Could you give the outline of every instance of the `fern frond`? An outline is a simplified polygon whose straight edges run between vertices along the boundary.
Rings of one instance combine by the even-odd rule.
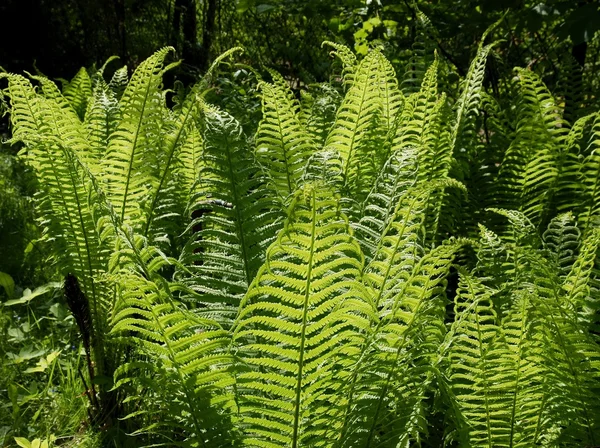
[[[299,117],[300,122],[317,146],[321,147],[324,143],[331,126],[334,121],[336,112],[342,100],[341,93],[329,84],[325,84],[310,85],[308,91],[302,91],[301,96]]]
[[[303,175],[305,166],[310,156],[314,153],[315,149],[309,136],[299,121],[297,106],[290,100],[289,89],[285,89],[280,86],[263,82],[259,85],[262,92],[263,116],[256,135],[256,157],[270,179],[274,188],[281,197],[283,203],[296,190]]]
[[[329,53],[339,58],[342,63],[343,68],[342,75],[344,86],[348,89],[353,86],[355,74],[357,67],[357,60],[356,56],[347,46],[329,41],[324,41],[322,46],[326,45],[331,47],[334,49]]]
[[[204,103],[204,138],[203,161],[195,191],[187,210],[193,221],[187,232],[189,239],[180,257],[180,261],[186,266],[187,271],[181,271],[178,278],[198,292],[197,303],[219,310],[221,319],[231,322],[239,303],[263,261],[266,249],[273,239],[280,225],[281,208],[255,161],[250,147],[239,123],[228,114]]]
[[[560,278],[564,279],[571,269],[579,253],[580,241],[580,232],[577,226],[577,223],[572,213],[564,213],[554,218],[549,224],[547,229],[543,235],[544,246],[550,251],[551,257],[557,267]]]
[[[92,94],[92,82],[90,76],[85,68],[81,68],[71,81],[63,87],[63,94],[76,112],[80,119],[83,120],[87,106],[87,103]]]
[[[507,418],[510,414],[510,399],[497,382],[495,376],[499,366],[506,354],[502,347],[494,343],[501,333],[496,313],[491,300],[493,292],[467,273],[461,272],[455,303],[455,320],[447,337],[447,342],[441,347],[448,347],[448,366],[447,381],[456,401],[459,412],[454,418],[459,437],[464,446],[480,447],[503,446],[502,441],[506,438]]]
[[[414,191],[418,169],[417,164],[417,152],[410,147],[400,152],[393,153],[384,166],[367,197],[359,209],[354,221],[354,225],[357,237],[368,262],[372,259],[378,248],[380,239],[394,217],[398,205],[410,191]]]
[[[325,149],[339,152],[343,161],[344,167],[343,173],[346,185],[356,184],[360,177],[361,164],[358,155],[360,145],[381,106],[379,99],[378,91],[374,88],[377,84],[377,70],[379,63],[376,52],[370,52],[361,62],[358,66],[354,82],[346,94],[342,103],[337,113],[335,122],[325,142]]]
[[[564,281],[563,288],[566,294],[565,300],[568,307],[578,313],[578,320],[592,330],[596,330],[596,328],[590,328],[597,325],[598,317],[598,299],[593,297],[590,288],[592,279],[595,274],[594,269],[595,262],[598,257],[598,251],[600,244],[600,229],[593,229],[581,243],[581,250]]]
[[[303,446],[331,446],[324,437],[330,432],[332,422],[321,414],[327,401],[338,399],[335,388],[340,384],[331,382],[333,375],[344,375],[343,362],[353,350],[360,334],[369,323],[365,316],[371,312],[360,281],[363,260],[358,244],[352,237],[347,223],[340,213],[339,201],[320,185],[309,184],[296,194],[289,211],[288,219],[276,242],[269,248],[267,259],[245,297],[234,330],[234,340],[244,369],[237,377],[242,423],[247,435],[246,444],[253,446],[287,446],[295,448]]]
[[[593,227],[598,227],[600,223],[600,143],[600,114],[596,113],[592,126],[589,142],[584,152],[584,159],[581,163],[580,173],[580,181],[585,192],[582,199],[583,205],[581,209],[580,220],[584,229],[584,233]]]
[[[152,185],[155,178],[152,170],[156,165],[154,149],[159,146],[159,134],[162,102],[159,87],[162,81],[164,60],[173,49],[167,46],[147,59],[137,68],[120,101],[122,118],[110,139],[103,165],[107,196],[116,209],[121,220],[126,220],[140,228],[145,224],[140,203],[145,197],[148,186]]]
[[[88,102],[88,107],[85,116],[84,124],[87,132],[87,139],[91,147],[91,155],[95,161],[90,166],[91,170],[97,168],[108,147],[110,137],[116,129],[121,117],[121,112],[116,95],[104,82],[97,82],[94,88],[93,93]]]
[[[118,101],[121,99],[129,81],[128,72],[127,66],[123,66],[115,71],[108,85],[109,87],[116,97]]]
[[[402,439],[406,443],[419,440],[427,425],[424,419],[425,401],[431,391],[433,377],[428,370],[437,349],[443,338],[444,303],[441,299],[451,262],[460,244],[451,243],[437,247],[426,254],[411,267],[404,266],[394,272],[390,282],[369,282],[369,290],[376,304],[382,294],[392,296],[379,306],[379,315],[364,340],[360,351],[356,354],[351,375],[344,389],[347,396],[347,401],[340,400],[336,404],[344,422],[338,442],[338,446],[397,446]],[[412,255],[410,250],[404,254],[408,259]]]
[[[160,166],[157,176],[157,181],[148,195],[148,205],[145,209],[145,223],[144,236],[157,235],[164,233],[168,234],[168,223],[177,213],[177,203],[172,198],[172,192],[168,188],[169,181],[174,180],[172,175],[182,147],[186,141],[187,135],[194,126],[194,120],[200,107],[199,92],[195,87],[188,95],[181,106],[170,120],[166,121],[161,130],[160,147]],[[189,161],[192,163],[191,170],[195,169],[197,161]],[[186,190],[183,194],[189,193]]]
[[[234,382],[228,370],[232,363],[231,356],[226,352],[231,336],[215,322],[186,310],[173,296],[178,291],[185,294],[185,289],[176,284],[167,282],[159,273],[160,268],[173,262],[152,247],[143,245],[143,240],[135,238],[123,238],[119,256],[119,270],[112,275],[118,286],[119,298],[111,316],[112,334],[121,336],[121,341],[137,348],[139,354],[150,359],[152,363],[145,362],[142,357],[121,365],[115,373],[116,389],[129,389],[128,402],[142,401],[147,426],[137,429],[136,434],[150,433],[163,434],[170,439],[174,432],[179,440],[203,446],[226,443],[234,438],[232,428],[228,426],[228,415],[233,402],[228,388]],[[135,411],[124,418],[140,417],[140,413]]]

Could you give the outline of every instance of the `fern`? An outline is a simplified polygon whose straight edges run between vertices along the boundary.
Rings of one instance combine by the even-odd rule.
[[[266,262],[259,272],[243,301],[234,330],[234,339],[240,361],[245,367],[237,377],[242,424],[247,430],[247,444],[266,446],[329,446],[323,437],[327,432],[328,419],[319,419],[319,410],[334,391],[328,391],[333,373],[339,372],[340,364],[352,349],[361,331],[368,323],[364,316],[369,313],[369,305],[360,282],[360,273],[363,261],[358,244],[352,237],[336,202],[327,191],[310,184],[298,192],[290,208],[287,221],[276,242],[269,248]]]
[[[310,137],[299,122],[297,108],[291,100],[286,88],[273,84],[261,83],[261,87],[263,99],[263,119],[259,125],[256,137],[256,153],[258,161],[264,168],[272,183],[274,188],[279,194],[284,202],[299,186],[308,158],[314,151]]]
[[[204,138],[203,161],[195,191],[188,206],[188,212],[194,220],[188,231],[190,237],[179,259],[186,267],[178,277],[198,292],[197,302],[215,307],[222,313],[221,318],[234,318],[236,308],[263,261],[264,251],[273,238],[280,224],[280,212],[275,195],[265,188],[266,182],[252,154],[238,122],[231,116],[213,107],[204,104]]]

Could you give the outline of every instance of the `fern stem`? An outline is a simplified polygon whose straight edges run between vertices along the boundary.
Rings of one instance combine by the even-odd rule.
[[[308,303],[310,296],[311,279],[313,264],[314,248],[316,233],[316,205],[315,190],[311,191],[311,207],[312,211],[311,228],[311,240],[306,281],[301,335],[300,340],[300,350],[297,379],[296,384],[295,403],[292,448],[296,448],[299,446],[298,441],[300,410],[300,404],[302,381],[306,336],[307,319],[308,315]]]

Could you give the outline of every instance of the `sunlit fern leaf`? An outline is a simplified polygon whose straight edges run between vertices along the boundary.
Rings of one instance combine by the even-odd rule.
[[[456,111],[456,115],[452,130],[451,141],[451,147],[459,165],[462,165],[473,155],[468,153],[473,139],[476,138],[475,117],[479,112],[479,107],[481,99],[487,59],[488,55],[491,50],[497,43],[485,44],[486,38],[500,22],[496,22],[487,29],[483,34],[475,56],[470,65],[469,69],[463,82],[461,95],[459,97],[455,106]]]
[[[434,56],[436,44],[432,36],[432,26],[428,17],[424,14],[413,3],[412,7],[415,11],[416,19],[412,24],[415,38],[411,46],[411,56],[409,60],[406,64],[401,83],[401,90],[406,96],[418,92],[428,68],[434,63]]]
[[[600,227],[600,114],[597,112],[593,122],[589,141],[583,153],[584,157],[580,169],[580,181],[583,187],[584,191],[581,210],[579,217],[583,228],[584,234],[592,227]]]
[[[526,245],[537,249],[540,245],[540,237],[534,225],[525,214],[520,211],[494,208],[489,208],[487,211],[503,217],[507,220],[506,232],[500,235],[507,242],[519,245]]]
[[[513,248],[504,241],[495,233],[480,224],[479,227],[479,237],[475,246],[475,250],[477,261],[474,271],[486,285],[499,291],[503,291],[508,289],[513,279],[514,267],[517,262]],[[503,309],[503,304],[497,302],[509,300],[500,294],[497,294],[496,304]]]
[[[403,109],[398,119],[397,130],[392,145],[392,152],[400,151],[407,147],[416,148],[418,152],[418,164],[419,168],[418,177],[420,181],[429,181],[435,178],[445,177],[445,173],[449,168],[449,159],[452,155],[449,151],[438,153],[438,139],[444,125],[442,112],[445,105],[445,95],[438,99],[438,92],[437,74],[439,63],[437,56],[424,76],[420,91],[411,95],[406,101]]]
[[[233,47],[225,51],[215,58],[214,59],[206,72],[200,81],[194,86],[198,91],[202,92],[208,88],[214,80],[214,76],[221,64],[225,63],[226,60],[235,54],[239,52],[243,53],[244,49],[238,46],[239,47]]]
[[[377,89],[377,77],[378,59],[377,52],[370,52],[361,62],[358,66],[353,84],[349,89],[337,113],[335,121],[325,143],[325,150],[335,150],[341,155],[344,165],[344,180],[347,186],[357,184],[360,166],[360,161],[357,155],[361,144],[376,115],[382,107]],[[368,147],[364,150],[368,155]]]
[[[549,224],[547,229],[543,234],[544,246],[550,251],[550,257],[558,269],[559,275],[563,280],[571,270],[579,252],[580,242],[580,230],[578,229],[576,220],[572,213],[564,213],[554,218]]]
[[[148,205],[145,209],[145,228],[143,234],[150,238],[163,236],[168,237],[177,233],[181,226],[173,226],[171,221],[182,214],[185,205],[177,200],[183,195],[189,194],[189,190],[176,195],[174,191],[178,187],[173,176],[174,168],[178,162],[181,163],[192,162],[192,171],[198,162],[180,158],[180,152],[186,141],[188,133],[192,131],[195,127],[194,121],[201,107],[200,94],[197,88],[193,88],[178,110],[163,120],[159,142],[160,146],[159,167],[157,174],[157,180],[148,195]]]
[[[12,141],[25,141],[29,138],[41,135],[48,132],[49,128],[45,123],[44,116],[46,109],[44,99],[37,95],[30,81],[22,76],[14,74],[0,74],[0,79],[8,79],[8,87],[5,91],[11,102],[10,107],[10,117],[12,129]]]
[[[113,91],[102,81],[95,84],[92,96],[88,102],[88,106],[85,117],[84,123],[87,133],[87,139],[90,145],[92,153],[97,162],[91,165],[89,169],[95,169],[107,150],[110,135],[114,132],[121,118],[118,101]]]
[[[334,192],[341,194],[344,186],[344,166],[342,158],[338,152],[334,150],[321,150],[312,155],[308,162],[303,179],[303,183],[314,182],[319,182],[327,184]]]
[[[109,87],[113,92],[117,99],[120,100],[127,86],[129,81],[128,72],[127,66],[123,66],[115,71],[109,83]]]
[[[42,224],[46,230],[48,238],[52,239],[57,247],[57,261],[63,275],[71,272],[81,279],[83,290],[94,307],[94,313],[100,308],[101,293],[100,288],[95,282],[95,277],[103,272],[103,258],[106,254],[101,246],[88,198],[88,176],[78,155],[86,152],[86,142],[79,134],[77,128],[71,128],[73,118],[65,114],[59,104],[36,94],[29,81],[18,75],[6,75],[9,80],[8,94],[11,100],[11,119],[13,127],[13,141],[22,141],[27,146],[27,157],[33,167],[40,182],[41,190],[39,194]],[[75,117],[75,122],[82,125]]]
[[[379,240],[395,215],[396,209],[401,200],[411,189],[415,185],[417,170],[417,152],[412,148],[405,148],[404,150],[392,154],[384,166],[365,200],[358,209],[358,213],[353,222],[357,238],[368,262],[372,259],[378,247]]]
[[[30,78],[39,82],[41,87],[40,92],[45,98],[55,101],[63,110],[65,114],[68,114],[73,121],[80,119],[76,111],[68,100],[64,96],[54,82],[43,76],[30,76]]]
[[[395,130],[396,119],[404,103],[404,96],[399,88],[396,73],[391,63],[381,52],[377,51],[376,54],[379,60],[379,67],[378,72],[379,76],[378,81],[379,94],[382,104],[382,111],[384,126],[387,131],[389,138],[393,137]]]
[[[77,113],[80,119],[83,120],[87,106],[88,99],[92,94],[92,84],[90,76],[85,68],[81,68],[71,81],[63,87],[63,94]]]
[[[73,114],[64,113],[64,108],[60,104],[53,100],[45,100],[46,114],[44,118],[49,126],[49,134],[46,136],[50,139],[58,139],[64,146],[69,148],[75,152],[81,162],[87,167],[91,166],[95,168],[99,160],[99,156],[91,150],[90,144],[86,138],[85,128],[81,121]]]
[[[143,216],[141,201],[145,199],[149,187],[153,186],[156,181],[156,149],[159,145],[159,133],[162,110],[160,88],[164,71],[164,60],[173,49],[167,46],[147,59],[137,68],[120,101],[121,119],[116,129],[110,136],[107,152],[103,160],[104,178],[107,197],[116,209],[121,220],[126,220],[141,229],[146,223]]]
[[[298,116],[298,107],[291,99],[289,89],[278,84],[269,84],[264,82],[259,85],[262,93],[263,116],[256,135],[256,156],[273,186],[280,196],[283,203],[296,190],[303,175],[305,166],[310,156],[314,153],[315,149],[309,135],[299,121]]]
[[[339,399],[335,391],[343,381],[345,361],[360,340],[359,335],[369,323],[365,316],[371,312],[359,279],[363,261],[359,245],[353,238],[345,218],[340,212],[339,200],[321,184],[308,184],[296,194],[289,211],[288,218],[276,241],[268,250],[267,259],[245,297],[234,330],[235,346],[243,369],[237,377],[241,422],[247,437],[245,443],[250,446],[278,447],[331,446],[329,438],[331,427],[341,424],[324,417],[325,405]]]
[[[582,167],[582,163],[585,157],[586,147],[592,132],[592,126],[596,117],[597,113],[593,113],[577,120],[570,129],[565,142],[565,146],[559,157],[559,172],[556,184],[556,192],[553,198],[555,207],[560,211],[571,211],[579,215],[582,206],[585,189],[582,184],[581,171]]]
[[[324,143],[331,126],[334,121],[336,112],[343,98],[338,91],[329,84],[324,83],[322,84],[312,85],[308,86],[308,91],[301,91],[301,106],[299,116],[299,120],[317,146],[321,147]]]
[[[539,336],[537,344],[544,348],[539,353],[546,370],[547,387],[549,396],[548,403],[545,409],[545,417],[554,422],[554,426],[560,427],[560,441],[567,446],[593,446],[597,444],[598,431],[600,426],[600,407],[594,394],[600,374],[600,349],[580,322],[560,283],[555,272],[545,259],[534,253],[529,253],[530,262],[529,267],[535,279],[533,283],[535,294],[532,298],[536,315]],[[577,282],[566,282],[566,292],[570,295],[580,292]],[[586,269],[585,264],[575,263],[581,269]]]
[[[550,426],[551,422],[544,415],[548,392],[545,386],[545,369],[539,364],[541,347],[534,342],[536,327],[532,324],[530,292],[525,290],[516,292],[512,308],[502,323],[502,341],[504,345],[503,356],[496,365],[493,380],[498,391],[503,391],[508,399],[507,408],[508,420],[504,440],[498,440],[494,446],[527,447],[538,443],[542,433],[547,437],[552,430]],[[503,411],[499,408],[498,413]]]
[[[355,81],[355,74],[358,65],[356,56],[347,46],[329,41],[325,41],[322,45],[326,45],[331,47],[334,49],[330,53],[338,58],[342,64],[342,78],[344,86],[348,89],[352,86]]]
[[[424,418],[425,400],[431,392],[433,378],[428,368],[443,338],[444,302],[442,298],[450,265],[460,244],[450,243],[434,248],[413,264],[394,271],[389,282],[368,282],[368,288],[376,303],[383,292],[390,296],[385,302],[379,301],[379,315],[355,356],[350,377],[343,388],[348,400],[341,400],[332,404],[344,421],[336,446],[368,446],[397,447],[399,442],[420,441],[420,433],[425,433],[427,424]],[[394,259],[413,256],[410,247],[405,253],[399,251]]]
[[[204,143],[202,163],[194,194],[188,207],[188,214],[194,219],[187,232],[188,241],[180,257],[187,270],[179,273],[181,280],[197,292],[196,302],[213,309],[220,314],[221,319],[231,322],[240,301],[263,261],[266,249],[274,237],[281,223],[281,205],[277,202],[275,193],[271,191],[256,162],[249,144],[238,122],[228,114],[204,103]]]
[[[191,127],[181,148],[180,155],[175,162],[176,164],[174,168],[175,173],[182,185],[180,189],[182,194],[182,202],[187,204],[191,201],[195,185],[199,178],[203,163],[204,140],[195,122]]]
[[[196,446],[211,446],[227,444],[233,437],[228,414],[233,403],[229,388],[234,380],[227,371],[231,363],[231,358],[227,351],[230,339],[229,334],[215,322],[187,311],[174,297],[175,292],[186,293],[186,289],[175,283],[169,283],[159,274],[160,268],[174,262],[151,246],[144,246],[142,238],[122,238],[120,249],[118,269],[112,276],[118,285],[119,297],[111,318],[112,332],[153,362],[151,369],[147,363],[134,360],[119,367],[115,374],[117,388],[130,388],[129,401],[141,401],[144,409],[146,426],[135,431],[163,434],[167,441],[172,437]],[[125,418],[137,416],[137,410]]]
[[[476,447],[503,446],[502,442],[506,440],[511,400],[496,379],[496,371],[501,369],[502,360],[506,355],[506,347],[495,342],[501,332],[491,299],[492,291],[481,283],[478,279],[465,272],[461,272],[455,303],[455,320],[442,347],[447,348],[447,381],[457,403],[459,414],[454,417],[456,427],[463,441],[463,446]]]
[[[92,82],[92,92],[98,83],[106,84],[106,81],[104,79],[104,73],[109,64],[112,62],[120,59],[119,56],[113,55],[108,58],[102,65],[99,69],[95,69],[95,64],[89,72],[90,77]]]
[[[449,180],[445,182],[440,181],[426,187],[414,187],[409,190],[400,199],[389,217],[385,216],[385,221],[380,223],[381,231],[371,242],[373,256],[364,270],[364,281],[376,291],[373,299],[375,306],[381,309],[386,307],[396,296],[396,285],[403,280],[419,262],[424,253],[425,230],[423,226],[426,219],[431,194],[448,186],[455,186],[456,182]],[[366,222],[376,223],[372,218]]]
[[[590,329],[597,330],[598,322],[598,312],[600,307],[598,298],[593,296],[590,286],[591,281],[596,273],[594,271],[594,263],[598,256],[598,249],[600,245],[600,229],[593,229],[582,242],[580,252],[572,266],[563,284],[563,288],[566,294],[566,303],[570,309],[574,310],[578,315],[578,320]]]
[[[503,207],[522,210],[538,227],[547,219],[548,207],[555,192],[558,173],[558,157],[566,136],[567,128],[561,112],[554,99],[540,79],[528,70],[518,69],[518,78],[521,93],[516,135],[507,152],[500,169],[497,195]]]

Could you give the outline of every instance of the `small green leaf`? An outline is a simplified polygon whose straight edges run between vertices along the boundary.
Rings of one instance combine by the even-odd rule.
[[[246,12],[249,9],[250,5],[250,0],[237,0],[236,5],[236,9],[238,14],[242,14]]]
[[[25,438],[21,437],[15,437],[14,439],[18,446],[25,448],[32,448],[32,444]]]
[[[0,284],[4,289],[8,297],[12,297],[14,294],[14,290],[15,286],[14,281],[11,276],[3,272],[0,272]]]
[[[5,306],[11,306],[19,304],[23,304],[28,303],[35,298],[44,294],[54,289],[62,288],[62,283],[58,282],[52,282],[45,285],[38,287],[33,292],[28,288],[23,291],[23,295],[21,298],[12,300],[5,302]]]
[[[11,383],[8,387],[8,392],[9,398],[11,401],[13,409],[13,414],[18,414],[19,410],[18,396],[17,385],[13,383]]]
[[[266,12],[275,8],[275,6],[267,4],[261,4],[256,7],[256,12],[259,14]]]

